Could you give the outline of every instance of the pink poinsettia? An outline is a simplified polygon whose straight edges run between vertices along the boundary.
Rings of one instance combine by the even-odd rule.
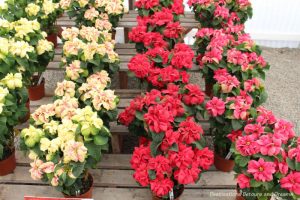
[[[249,161],[248,168],[247,172],[253,175],[255,180],[258,181],[265,182],[272,181],[273,179],[273,175],[276,171],[275,168],[275,164],[272,162],[267,162],[262,158],[261,158],[257,161],[253,160]]]
[[[250,177],[249,177],[244,174],[239,174],[237,178],[237,182],[238,184],[240,189],[249,188],[250,188]]]
[[[292,172],[285,177],[280,180],[280,184],[282,188],[286,189],[291,192],[295,193],[296,195],[300,195],[300,172]]]
[[[213,97],[212,100],[208,101],[206,105],[206,108],[208,112],[211,116],[216,117],[222,115],[225,111],[225,102],[223,100],[216,97]]]
[[[263,155],[274,156],[278,155],[281,151],[282,140],[276,138],[271,134],[267,134],[269,135],[265,135],[261,136],[257,142],[258,146],[259,144],[260,153]]]
[[[257,137],[254,135],[246,135],[248,136],[243,136],[239,137],[236,141],[236,148],[239,153],[244,156],[248,156],[253,155],[259,152],[259,147],[257,141]]]

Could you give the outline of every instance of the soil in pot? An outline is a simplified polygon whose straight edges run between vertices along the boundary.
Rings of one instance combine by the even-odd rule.
[[[8,150],[4,151],[4,155],[8,155],[1,160],[0,161],[0,176],[4,176],[13,173],[16,167],[16,160],[15,155],[15,151],[14,149],[11,151]]]
[[[182,185],[177,186],[180,188],[176,189],[174,188],[173,192],[174,194],[174,200],[180,200],[180,198],[184,191],[184,186]],[[152,198],[152,200],[162,200],[162,198],[158,197],[157,197],[153,195]],[[169,198],[167,199],[163,199],[165,200],[169,200]]]
[[[224,158],[217,153],[215,151],[214,160],[214,164],[216,168],[217,169],[223,172],[229,172],[233,170],[234,166],[235,165],[234,160],[230,160],[230,159],[228,160]]]
[[[80,194],[76,196],[69,196],[65,194],[64,195],[65,198],[92,198],[93,194],[92,196],[93,190],[93,178],[91,174],[88,174],[88,176],[87,180],[81,182],[83,182],[84,183],[82,188],[81,190],[81,194]]]
[[[33,86],[30,86],[28,89],[29,95],[29,99],[32,101],[36,101],[42,99],[45,95],[45,80],[44,77],[41,83],[41,84]],[[35,80],[38,77],[34,77]]]

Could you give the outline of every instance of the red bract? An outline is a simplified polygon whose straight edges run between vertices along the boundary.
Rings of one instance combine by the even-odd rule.
[[[192,68],[193,61],[194,55],[194,53],[190,47],[184,44],[180,43],[178,44],[176,44],[174,49],[173,51],[174,53],[171,62],[171,64],[177,68],[181,69],[184,68],[188,69]]]
[[[204,101],[204,94],[201,90],[199,86],[194,84],[189,84],[185,86],[185,88],[187,91],[187,93],[183,95],[183,100],[185,104],[189,105],[193,105],[202,104]]]
[[[194,151],[195,155],[195,161],[198,165],[200,167],[205,170],[208,170],[210,167],[214,162],[214,156],[213,152],[206,147],[202,149],[201,150],[197,149]]]
[[[143,42],[146,34],[147,28],[146,26],[136,26],[138,27],[134,27],[130,33],[128,35],[129,39],[134,42],[138,43]]]
[[[159,0],[139,0],[135,2],[135,6],[138,8],[142,8],[149,9],[159,5]]]
[[[151,16],[151,23],[154,27],[154,25],[160,26],[167,25],[168,23],[173,21],[173,15],[171,10],[166,8],[163,8],[162,11],[159,12],[155,12],[154,15]]]
[[[187,144],[191,144],[196,141],[200,140],[202,134],[204,133],[202,128],[199,124],[195,123],[195,122],[192,118],[188,118],[188,119],[180,123],[179,126],[178,132],[180,133],[179,141]]]
[[[144,54],[138,54],[132,58],[128,64],[128,66],[129,70],[133,72],[138,78],[143,78],[147,77],[151,69],[151,65],[146,55]]]
[[[167,178],[160,178],[162,179],[157,178],[156,179],[150,182],[151,189],[154,193],[156,196],[161,197],[166,195],[172,190],[174,186],[174,182],[171,179]]]
[[[163,33],[165,37],[170,38],[179,38],[181,34],[182,34],[184,30],[181,26],[179,22],[174,22],[176,23],[169,23],[166,27],[166,28]]]
[[[172,120],[173,122],[173,117],[169,110],[166,108],[160,105],[156,105],[149,108],[148,113],[147,112],[144,116],[145,121],[148,125],[151,131],[156,132],[154,133],[159,133],[167,131],[171,125]]]

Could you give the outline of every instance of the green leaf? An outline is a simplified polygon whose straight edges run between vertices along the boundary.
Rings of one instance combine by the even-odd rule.
[[[257,180],[252,179],[251,178],[250,183],[251,187],[259,187],[263,184],[260,182],[255,181]]]
[[[174,143],[169,150],[173,151],[178,152],[178,144]]]
[[[300,171],[300,163],[296,161],[295,162],[295,167],[296,171]]]
[[[286,158],[287,163],[290,169],[291,168],[293,170],[295,170],[296,169],[295,162],[289,158]]]
[[[235,131],[241,129],[243,126],[242,122],[238,120],[232,120],[231,123],[232,126]]]
[[[213,64],[207,64],[208,68],[212,69],[213,70],[217,70],[218,68],[219,67]]]
[[[245,167],[249,161],[250,159],[247,155],[247,157],[239,155],[238,154],[235,158],[235,162],[242,167]]]
[[[85,163],[78,163],[80,164],[76,163],[73,168],[72,170],[72,174],[76,177],[78,177],[83,173],[85,165]]]
[[[155,180],[156,178],[156,172],[153,170],[148,170],[148,173],[150,180]]]
[[[87,143],[85,143],[85,147],[86,146],[88,150],[88,154],[93,158],[96,160],[100,160],[101,156],[101,148],[99,148],[99,146],[91,142]]]
[[[100,135],[96,135],[95,137],[94,135],[94,142],[95,144],[100,146],[103,145],[107,144],[108,142],[108,137],[105,137]]]
[[[136,111],[136,115],[135,113],[136,118],[142,121],[144,120],[144,116],[142,112],[138,111]]]
[[[160,144],[162,141],[165,135],[164,133],[157,133],[151,132],[151,134],[153,142],[158,143],[156,144]]]

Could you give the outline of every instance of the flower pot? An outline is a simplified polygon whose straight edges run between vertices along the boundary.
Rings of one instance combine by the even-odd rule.
[[[91,185],[89,189],[84,193],[76,196],[69,196],[65,194],[63,194],[65,198],[74,198],[72,199],[76,198],[75,199],[79,198],[77,199],[88,198],[92,198],[93,194],[92,196],[93,190],[93,184],[94,184],[92,175],[90,174],[88,174],[88,179],[90,179],[91,183]]]
[[[174,190],[174,200],[180,200],[180,198],[184,191],[184,187],[183,185],[180,189],[176,190]],[[162,198],[155,196],[152,194],[152,200],[162,200]]]
[[[208,97],[212,97],[213,95],[213,84],[209,83],[208,84],[205,80],[205,93]]]
[[[10,156],[9,156],[3,160],[0,160],[0,176],[3,176],[13,173],[16,167],[16,161],[15,154],[15,150],[13,150],[13,151]]]
[[[216,168],[217,169],[223,172],[229,172],[233,170],[235,164],[233,160],[227,160],[221,156],[216,153],[215,151],[214,160],[214,164]]]
[[[112,40],[115,40],[116,38],[116,30],[114,28],[112,31]]]
[[[26,107],[28,110],[28,111],[25,117],[19,120],[21,123],[24,123],[28,121],[30,117],[30,101],[28,98],[28,101],[26,103]]]
[[[45,79],[43,79],[42,83],[40,85],[34,86],[30,86],[28,89],[29,95],[29,99],[32,101],[36,101],[42,99],[45,95]]]
[[[57,34],[56,33],[53,33],[49,34],[46,38],[46,39],[54,44],[54,48],[56,48],[58,44],[57,41]]]

